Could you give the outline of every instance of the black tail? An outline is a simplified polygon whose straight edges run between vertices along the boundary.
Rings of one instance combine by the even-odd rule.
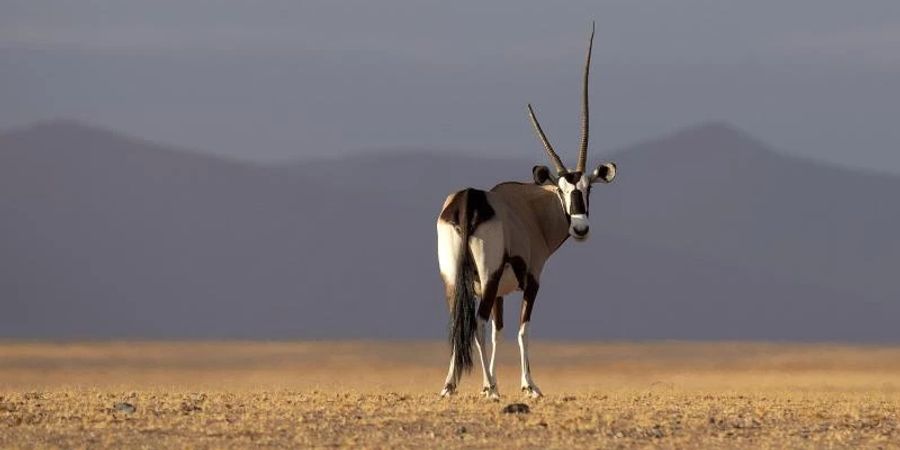
[[[475,278],[475,269],[471,253],[468,247],[468,229],[462,233],[462,242],[460,252],[460,260],[457,268],[452,311],[452,321],[450,327],[450,342],[454,352],[454,360],[455,376],[457,380],[462,373],[470,371],[473,365],[472,350],[472,344],[477,325],[476,318],[476,310],[474,286]]]
[[[453,291],[451,318],[449,337],[454,356],[454,367],[456,380],[464,372],[470,371],[473,365],[472,345],[477,326],[474,285],[476,276],[476,268],[468,244],[469,238],[479,224],[493,217],[494,211],[489,204],[484,191],[467,189],[460,192],[441,214],[441,219],[455,226],[461,237],[458,262]]]

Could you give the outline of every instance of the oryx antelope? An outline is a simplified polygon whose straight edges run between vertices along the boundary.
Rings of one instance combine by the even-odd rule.
[[[555,174],[542,165],[533,167],[534,183],[504,182],[487,191],[469,188],[452,194],[445,200],[437,222],[439,264],[451,317],[450,331],[451,357],[448,374],[441,395],[454,394],[463,371],[471,370],[473,339],[481,361],[483,376],[483,394],[490,399],[498,399],[495,366],[498,341],[503,324],[503,296],[515,291],[524,291],[518,333],[521,368],[521,387],[526,396],[541,397],[541,392],[531,379],[528,355],[528,329],[535,300],[539,289],[541,272],[547,260],[570,236],[581,242],[587,238],[589,230],[589,196],[594,182],[610,183],[616,175],[616,166],[612,163],[602,163],[590,172],[586,172],[589,127],[588,84],[592,44],[594,32],[592,28],[583,75],[582,130],[578,160],[575,170],[567,169],[545,135],[529,104],[528,111],[533,126],[555,168]],[[484,331],[486,322],[493,315],[492,351],[489,362],[486,352]]]

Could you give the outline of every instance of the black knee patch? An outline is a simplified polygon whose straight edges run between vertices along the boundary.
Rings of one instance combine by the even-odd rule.
[[[524,291],[527,283],[527,266],[524,259],[518,256],[505,256],[505,263],[510,265],[516,278],[519,289]]]

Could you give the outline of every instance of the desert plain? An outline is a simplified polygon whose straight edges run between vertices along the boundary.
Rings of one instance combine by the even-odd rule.
[[[335,447],[388,448],[900,448],[900,347],[869,345],[719,342],[534,342],[531,348],[533,377],[546,396],[533,400],[520,396],[517,350],[512,339],[501,344],[498,373],[502,399],[497,403],[480,397],[481,380],[477,368],[463,380],[458,394],[445,400],[439,397],[449,353],[445,342],[300,341],[296,342],[180,341],[0,342],[0,448],[238,448],[261,447],[320,448]],[[504,408],[514,402],[528,405],[528,413],[504,413]]]

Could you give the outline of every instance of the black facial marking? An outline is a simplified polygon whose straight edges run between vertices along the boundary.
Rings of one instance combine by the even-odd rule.
[[[586,214],[586,210],[583,195],[581,191],[576,189],[571,194],[571,204],[570,208],[571,210],[571,214]]]
[[[569,182],[569,183],[574,185],[575,184],[581,179],[581,172],[569,172],[562,176]]]

